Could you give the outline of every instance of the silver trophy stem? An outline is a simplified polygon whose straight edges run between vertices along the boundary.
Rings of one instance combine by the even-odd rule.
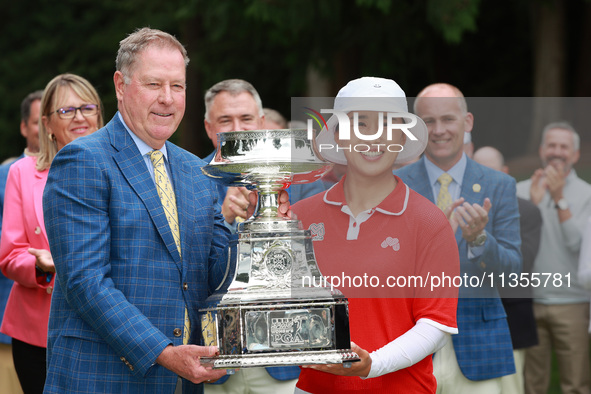
[[[279,191],[274,190],[264,187],[259,190],[258,197],[258,204],[257,211],[254,216],[255,216],[255,220],[267,220],[271,219],[276,220],[282,220],[278,213],[279,199]]]

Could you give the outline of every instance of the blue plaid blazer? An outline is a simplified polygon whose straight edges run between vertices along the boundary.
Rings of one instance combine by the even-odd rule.
[[[295,366],[284,366],[280,367],[267,367],[266,370],[273,378],[281,381],[288,380],[297,379],[299,376],[300,368]],[[216,183],[216,191],[218,195],[218,207],[221,211],[221,206],[225,198],[227,191],[227,187],[219,183]],[[215,151],[202,159],[208,164],[212,161],[215,155]],[[211,384],[222,384],[228,380],[232,375],[228,375]]]
[[[518,205],[516,195],[515,180],[510,176],[488,168],[468,159],[461,190],[461,196],[468,202],[482,205],[486,196],[491,200],[492,207],[489,213],[489,221],[485,229],[488,236],[482,256],[475,259],[468,259],[467,244],[459,230],[455,233],[459,249],[461,275],[476,276],[481,280],[484,274],[488,281],[481,287],[461,287],[459,293],[457,319],[459,333],[452,338],[459,367],[466,378],[476,381],[504,376],[515,372],[511,339],[504,309],[496,287],[492,286],[488,275],[492,273],[493,278],[504,272],[506,276],[510,273],[520,272],[522,263],[520,248],[520,231]],[[423,159],[394,172],[410,187],[434,203],[434,197]]]
[[[46,393],[174,393],[178,375],[154,363],[157,357],[168,344],[182,345],[182,336],[174,336],[174,329],[183,328],[185,304],[188,310],[192,326],[191,343],[199,343],[201,336],[198,308],[220,283],[225,273],[229,233],[219,212],[215,210],[215,187],[200,169],[204,162],[171,143],[166,143],[170,168],[176,195],[182,247],[182,260],[179,255],[153,180],[135,144],[116,115],[105,127],[89,136],[77,139],[59,151],[52,164],[43,200],[46,229],[57,273],[50,314],[48,334]],[[183,393],[201,393],[204,387],[184,381]]]

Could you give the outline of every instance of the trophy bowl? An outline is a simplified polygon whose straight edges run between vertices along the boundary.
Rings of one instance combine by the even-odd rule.
[[[315,261],[310,230],[303,230],[300,221],[281,217],[278,213],[278,193],[293,184],[314,182],[331,169],[331,165],[320,159],[314,149],[314,144],[305,129],[283,129],[218,133],[218,147],[213,161],[202,168],[203,173],[225,186],[244,186],[258,191],[258,203],[254,216],[238,225],[238,239],[230,242],[228,262],[225,279],[200,310],[202,335],[205,345],[219,346],[219,356],[201,359],[203,363],[226,369],[269,366],[343,363],[347,365],[360,359],[350,348],[348,301],[339,291],[326,286]]]

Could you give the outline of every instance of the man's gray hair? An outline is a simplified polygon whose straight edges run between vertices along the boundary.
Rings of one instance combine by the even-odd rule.
[[[573,137],[573,145],[576,152],[580,149],[580,137],[574,128],[569,122],[565,121],[560,121],[558,122],[554,122],[547,124],[543,130],[542,135],[541,141],[540,145],[543,146],[547,134],[549,130],[556,129],[561,129],[570,131]]]
[[[178,49],[184,57],[185,68],[189,63],[189,58],[184,47],[175,37],[168,33],[155,29],[144,27],[133,32],[121,41],[116,60],[116,70],[122,73],[126,84],[130,84],[130,75],[132,74],[135,63],[137,59],[137,55],[149,46],[152,45],[162,48]]]
[[[222,92],[228,92],[230,95],[235,96],[245,92],[250,93],[253,97],[256,103],[260,117],[264,116],[262,101],[258,93],[251,83],[241,79],[228,79],[217,83],[207,90],[204,97],[205,105],[205,120],[209,121],[209,111],[214,100],[217,95]]]

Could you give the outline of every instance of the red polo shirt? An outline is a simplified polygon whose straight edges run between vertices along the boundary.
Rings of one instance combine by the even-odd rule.
[[[457,333],[456,317],[457,289],[453,286],[432,286],[438,283],[432,276],[453,278],[459,274],[459,255],[454,235],[446,217],[435,205],[408,187],[396,176],[398,183],[394,191],[376,207],[353,217],[346,203],[343,186],[345,178],[325,193],[321,193],[295,204],[293,210],[304,227],[312,231],[315,256],[321,273],[326,277],[334,277],[332,281],[349,299],[350,327],[352,341],[371,353],[408,331],[420,318],[448,333]],[[415,365],[380,377],[364,380],[357,377],[342,377],[303,368],[297,386],[310,393],[342,393],[353,392],[414,393],[435,392],[436,382],[432,372],[432,357],[427,357]]]

